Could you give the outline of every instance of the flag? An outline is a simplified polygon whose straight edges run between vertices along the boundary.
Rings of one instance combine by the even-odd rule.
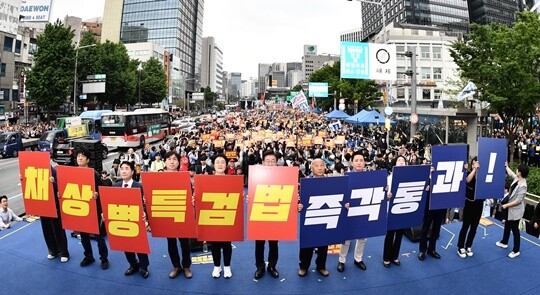
[[[438,109],[443,109],[444,107],[442,99],[442,97],[439,98]]]
[[[468,83],[458,95],[457,95],[456,99],[459,101],[461,101],[465,99],[472,96],[477,93],[476,92],[477,88],[475,84],[471,81],[468,82]]]
[[[315,109],[316,103],[315,98],[316,97],[312,96],[311,107],[313,109]]]
[[[388,102],[391,106],[392,104],[397,102],[397,100],[389,91],[388,94]]]

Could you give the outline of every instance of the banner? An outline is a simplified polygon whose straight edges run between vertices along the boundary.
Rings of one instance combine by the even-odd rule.
[[[150,254],[150,248],[143,217],[143,206],[140,188],[126,188],[99,186],[100,201],[102,206],[108,238],[111,250]]]
[[[388,218],[387,223],[387,230],[394,230],[415,227],[422,224],[425,208],[425,204],[427,200],[427,193],[426,188],[429,183],[429,176],[431,165],[416,165],[414,166],[397,166],[393,167],[392,176],[392,182],[390,188],[392,196],[389,202]]]
[[[300,214],[300,248],[314,247],[345,242],[347,210],[344,207],[344,203],[345,197],[348,193],[348,176],[340,176],[338,177],[306,178],[301,179],[301,201],[303,208]]]
[[[21,151],[19,154],[19,171],[21,178],[21,184],[22,192],[26,214],[54,218],[58,217],[56,208],[55,197],[53,189],[53,185],[49,178],[52,176],[50,161],[50,154],[47,152],[31,152]]]
[[[60,203],[60,209],[62,221],[62,228],[86,233],[99,234],[99,229],[97,205],[96,200],[93,196],[96,191],[95,184],[95,173],[93,168],[87,168],[64,166],[57,166],[58,191]]]
[[[506,178],[506,171],[505,164],[507,157],[507,139],[487,138],[481,138],[478,139],[478,159],[480,166],[477,172],[476,179],[476,189],[475,198],[479,199],[500,198],[504,198],[504,189]]]
[[[298,200],[298,167],[271,167],[258,165],[249,167],[249,189],[248,193],[249,199],[248,207],[247,236],[247,240],[297,240]]]
[[[188,238],[197,238],[194,208],[192,202],[192,190],[189,172],[141,172],[141,180],[144,184],[143,191],[145,198],[148,217],[152,230],[151,232],[153,237]]]
[[[431,186],[430,184],[431,194],[429,208],[431,210],[459,207],[463,207],[465,201],[466,177],[464,165],[467,160],[467,145],[452,145],[450,146],[432,146],[432,165],[435,169],[431,176]]]
[[[348,177],[348,193],[343,203],[349,203],[349,209],[346,211],[347,215],[345,236],[346,240],[386,235],[387,207],[386,189],[387,185],[387,170],[377,170],[375,171],[353,172],[345,173]]]
[[[195,175],[195,198],[196,204],[198,241],[243,241],[244,237],[244,209],[243,176],[213,175]]]

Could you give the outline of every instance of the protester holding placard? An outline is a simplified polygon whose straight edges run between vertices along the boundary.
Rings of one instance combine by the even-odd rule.
[[[513,179],[509,194],[509,199],[508,203],[502,205],[503,210],[508,209],[508,218],[504,225],[504,231],[502,241],[495,242],[497,246],[505,249],[508,248],[508,242],[510,235],[510,231],[512,231],[514,242],[513,251],[507,255],[511,258],[514,258],[520,255],[520,238],[519,223],[524,214],[525,202],[525,196],[527,192],[527,183],[526,178],[529,173],[529,167],[525,164],[521,163],[517,168],[515,173],[506,165],[507,174]]]
[[[266,240],[256,240],[255,245],[255,255],[256,265],[257,269],[254,275],[254,279],[259,279],[264,275],[265,271],[264,248]],[[270,274],[273,278],[279,278],[279,273],[276,268],[278,257],[278,241],[274,240],[273,242],[269,240],[268,243],[269,247],[268,260],[268,265],[267,269]],[[270,150],[264,152],[262,158],[263,162],[263,166],[277,166],[277,159],[275,153]]]
[[[104,239],[106,232],[102,219],[102,210],[100,202],[97,202],[97,210],[99,225],[99,234],[95,234],[95,238],[97,242],[101,263],[101,267],[104,271],[109,268],[108,253],[108,249]],[[92,246],[90,240],[90,234],[88,233],[80,232],[81,240],[84,250],[84,259],[80,262],[80,266],[84,267],[94,262]],[[91,154],[87,148],[83,147],[76,149],[74,153],[76,157],[77,167],[89,168],[89,163],[91,156]],[[97,190],[99,186],[103,185],[100,179],[98,172],[94,170],[95,189]],[[97,191],[93,193],[93,198],[98,199],[98,193]]]
[[[124,272],[125,276],[129,276],[138,271],[140,271],[142,277],[145,279],[149,277],[149,273],[148,269],[149,263],[148,254],[142,253],[124,252],[127,260],[130,264],[129,268]],[[143,191],[141,184],[133,179],[135,172],[135,164],[130,161],[123,161],[120,166],[120,176],[122,177],[122,181],[117,182],[114,186],[116,187],[129,188],[139,188],[141,191],[141,196]],[[146,215],[143,208],[143,215],[142,217],[145,221],[145,225],[148,231],[149,230],[149,226],[146,220]],[[144,203],[144,196],[143,198],[143,205]]]
[[[477,172],[480,167],[477,156],[470,161],[471,170],[467,176],[466,181],[467,182],[466,189],[466,199],[463,211],[463,221],[459,236],[457,247],[458,247],[458,255],[462,258],[470,257],[473,256],[472,246],[482,214],[484,200],[478,199],[475,198]]]
[[[298,275],[302,277],[306,275],[310,265],[315,247],[306,247],[308,248],[300,248],[299,257],[300,261]],[[329,272],[326,268],[326,264],[328,248],[328,245],[316,247],[317,249],[317,257],[315,262],[317,270],[320,274],[324,276],[328,276]],[[317,158],[313,160],[311,167],[312,174],[310,177],[318,178],[319,177],[325,177],[326,167],[325,163],[321,158]],[[299,212],[303,208],[299,207]]]
[[[222,242],[211,242],[211,250],[214,266],[212,277],[219,278],[222,270],[221,265],[221,251],[223,248],[223,274],[224,278],[231,278],[232,276],[231,266],[230,266],[232,255],[232,244],[230,241],[226,242],[220,241]],[[226,171],[228,159],[222,154],[219,154],[214,157],[213,161],[214,171],[214,175],[226,175]]]
[[[430,195],[431,193],[430,186],[434,183],[429,184],[426,189],[428,193],[424,216],[423,221],[419,245],[419,253],[418,258],[420,261],[424,261],[426,257],[426,253],[436,259],[441,259],[440,254],[436,250],[436,242],[439,236],[442,223],[445,217],[447,209],[438,209],[430,210],[430,205],[431,199]],[[434,169],[432,166],[431,171],[433,174]],[[429,241],[428,240],[428,235],[430,232]],[[429,180],[433,182],[433,178]]]
[[[400,263],[398,258],[403,235],[404,233],[404,229],[397,229],[395,230],[388,230],[385,237],[383,255],[383,264],[387,269],[391,263],[399,267]],[[394,166],[406,166],[407,162],[404,156],[397,156]],[[388,193],[391,199],[391,194],[392,178],[393,174],[388,175]]]
[[[358,150],[360,151],[355,151],[352,155],[351,162],[352,172],[360,172],[364,171],[366,167],[366,163],[367,151],[363,150]],[[367,238],[359,238],[361,239],[356,239],[356,243],[354,253],[354,264],[359,268],[363,270],[367,270],[367,267],[363,261],[363,256],[365,245],[367,241]],[[347,256],[350,246],[351,240],[346,240],[341,246],[339,256],[339,261],[337,266],[337,270],[342,273],[345,269],[345,264]],[[345,206],[347,209],[349,204],[345,204]]]
[[[192,263],[190,242],[188,238],[167,238],[168,250],[169,256],[173,265],[173,270],[169,274],[169,278],[175,278],[180,272],[184,272],[184,277],[190,279],[193,275],[190,267]],[[177,153],[173,151],[168,151],[165,156],[165,172],[173,172],[179,170],[180,162],[180,157]],[[182,260],[181,262],[178,250],[177,239],[180,243],[181,249]],[[187,206],[187,210],[192,210],[191,206]]]

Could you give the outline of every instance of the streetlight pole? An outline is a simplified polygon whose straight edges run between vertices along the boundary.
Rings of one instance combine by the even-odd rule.
[[[138,71],[138,96],[139,108],[142,108],[141,101],[141,78],[142,66],[140,62],[137,69]]]
[[[384,44],[386,44],[387,43],[386,36],[384,29],[386,25],[386,21],[385,8],[384,6],[385,0],[380,0],[380,2],[372,0],[354,0],[363,3],[365,3],[377,5],[381,7],[382,20],[382,24],[381,31],[383,32],[383,36]],[[352,0],[346,0],[349,1],[354,1]]]
[[[194,87],[195,90],[195,86],[198,82],[199,81],[195,78],[188,78],[190,79],[186,79],[185,78],[184,83],[189,81],[193,81]],[[192,98],[192,93],[191,93],[191,98],[189,96],[187,98],[187,112],[188,116],[190,112],[190,105],[189,107],[190,101],[190,99]]]
[[[78,114],[77,99],[77,75],[78,55],[78,50],[81,49],[85,48],[92,47],[96,46],[96,44],[89,44],[91,45],[79,46],[75,48],[76,53],[75,60],[74,80],[73,92],[74,108],[74,114],[76,115]]]

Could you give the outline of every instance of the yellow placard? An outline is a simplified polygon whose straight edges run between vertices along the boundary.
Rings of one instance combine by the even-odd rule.
[[[88,131],[87,126],[85,123],[84,125],[72,126],[67,128],[68,133],[68,137],[79,137],[86,136],[88,135]]]
[[[319,131],[318,134],[319,137],[326,137],[327,136],[327,132],[325,131]]]
[[[293,140],[287,140],[286,143],[286,147],[290,147],[294,148],[295,144]]]
[[[321,137],[315,137],[313,141],[314,144],[317,145],[323,145],[323,138]]]
[[[225,143],[225,141],[223,140],[213,140],[213,143],[215,147],[224,147]]]

